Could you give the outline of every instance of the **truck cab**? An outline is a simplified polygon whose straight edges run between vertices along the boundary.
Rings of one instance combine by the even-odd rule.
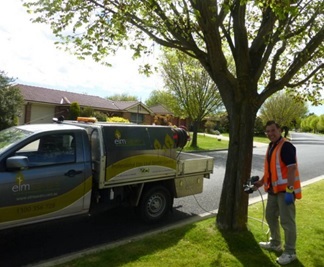
[[[92,185],[92,168],[90,154],[84,152],[90,150],[87,132],[83,129],[75,126],[51,124],[40,124],[38,125],[27,125],[10,128],[0,132],[0,228],[4,228],[46,220],[50,218],[59,218],[76,214],[85,213],[89,210]]]

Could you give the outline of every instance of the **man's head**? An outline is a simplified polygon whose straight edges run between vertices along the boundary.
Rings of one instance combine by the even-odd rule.
[[[281,136],[281,128],[279,124],[274,121],[268,121],[266,124],[265,134],[267,135],[268,139],[272,142],[276,142]]]

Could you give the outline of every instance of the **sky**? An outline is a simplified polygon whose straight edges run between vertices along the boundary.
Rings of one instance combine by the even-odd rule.
[[[144,102],[153,90],[162,89],[163,85],[162,79],[158,74],[148,77],[138,72],[139,65],[147,62],[142,59],[132,60],[130,51],[120,50],[116,56],[112,56],[109,62],[113,64],[113,67],[108,67],[95,62],[91,58],[84,60],[78,60],[75,56],[56,48],[54,41],[54,37],[48,25],[30,22],[31,16],[27,13],[20,0],[0,0],[0,70],[5,72],[8,77],[16,78],[16,83],[42,87],[105,97],[117,94],[127,94],[133,96],[137,96],[140,101]],[[155,58],[152,55],[152,61],[155,62]]]
[[[118,94],[125,94],[138,97],[140,101],[144,102],[149,98],[151,91],[163,88],[162,78],[157,74],[148,77],[138,72],[139,65],[149,62],[156,62],[155,55],[148,59],[132,60],[130,51],[120,50],[116,56],[112,56],[109,61],[113,66],[107,67],[95,62],[90,58],[83,60],[78,60],[75,56],[56,48],[54,42],[55,38],[48,25],[32,23],[30,17],[27,13],[20,0],[0,0],[0,71],[4,71],[8,77],[16,78],[16,83],[54,89],[99,96],[106,97]],[[316,107],[309,106],[309,111],[319,115],[324,114],[324,105]]]

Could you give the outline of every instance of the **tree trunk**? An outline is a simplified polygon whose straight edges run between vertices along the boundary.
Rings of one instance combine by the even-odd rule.
[[[198,123],[195,119],[193,122],[193,134],[191,143],[190,147],[192,147],[196,148],[197,146],[197,139],[198,127]]]
[[[229,137],[230,137],[228,155],[226,166],[226,170],[224,179],[219,208],[216,221],[216,224],[219,229],[226,230],[233,230],[242,231],[247,229],[247,220],[248,194],[244,192],[243,185],[251,175],[251,169],[253,150],[253,138],[254,126],[257,110],[246,97],[245,101],[240,104],[233,104],[229,113],[230,126]]]

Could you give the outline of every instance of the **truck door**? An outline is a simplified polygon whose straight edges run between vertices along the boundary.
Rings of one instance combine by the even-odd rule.
[[[9,156],[4,159],[0,163],[3,169],[0,169],[0,229],[17,225],[43,220],[51,219],[86,212],[90,203],[91,185],[91,164],[85,159],[83,145],[84,141],[80,132],[68,132],[66,133],[44,133],[40,136],[30,140],[25,144],[12,149]]]

